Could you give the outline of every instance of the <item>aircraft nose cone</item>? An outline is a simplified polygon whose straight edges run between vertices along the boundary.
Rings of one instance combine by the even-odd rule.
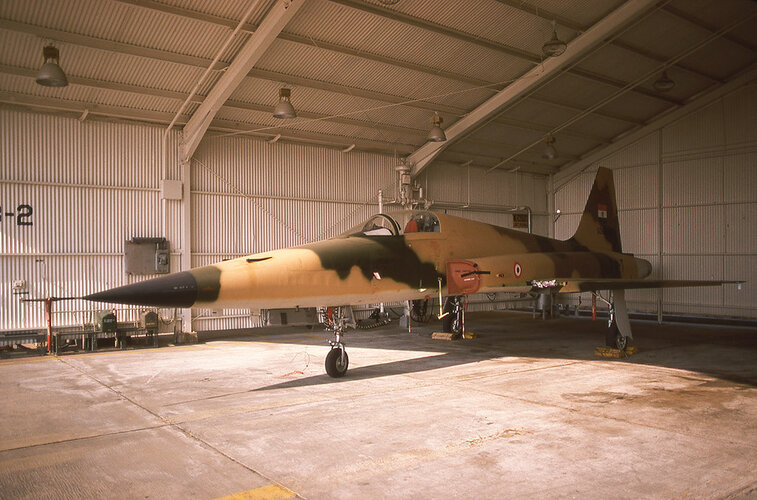
[[[179,307],[184,308],[191,307],[198,298],[198,282],[192,273],[185,271],[162,277],[156,278],[111,289],[85,296],[84,299],[93,301],[146,306],[169,307]]]
[[[652,270],[652,266],[650,262],[644,259],[635,258],[637,266],[637,276],[640,278],[645,278],[651,274]]]

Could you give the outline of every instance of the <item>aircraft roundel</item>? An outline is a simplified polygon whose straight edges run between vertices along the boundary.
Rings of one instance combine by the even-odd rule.
[[[519,278],[521,276],[522,270],[521,266],[517,261],[514,265],[514,273],[515,277]]]

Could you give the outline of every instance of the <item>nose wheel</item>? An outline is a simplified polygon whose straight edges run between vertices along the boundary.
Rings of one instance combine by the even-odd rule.
[[[328,375],[334,378],[341,378],[346,374],[349,363],[349,359],[343,344],[338,345],[334,345],[327,355],[325,362],[325,368]]]
[[[345,307],[330,308],[323,311],[323,321],[327,331],[332,331],[334,335],[334,340],[330,340],[331,349],[326,357],[325,364],[325,369],[328,375],[334,378],[340,378],[346,375],[349,364],[349,360],[343,340],[343,336],[347,329],[352,318],[351,311],[347,312]]]

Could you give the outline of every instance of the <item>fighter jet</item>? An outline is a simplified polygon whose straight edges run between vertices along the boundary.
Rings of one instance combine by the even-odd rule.
[[[446,299],[440,315],[446,331],[460,332],[463,322],[462,297],[474,293],[513,292],[544,294],[608,291],[609,314],[607,344],[622,349],[632,337],[624,295],[625,289],[720,285],[723,281],[682,281],[645,279],[653,272],[650,262],[622,251],[614,184],[611,170],[599,168],[576,232],[569,240],[558,240],[430,211],[408,211],[390,215],[381,213],[340,236],[296,247],[269,251],[119,287],[86,296],[91,301],[159,307],[184,308],[196,307],[268,309],[277,308],[322,307],[324,322],[334,335],[326,361],[326,372],[333,377],[345,376],[349,362],[343,337],[350,320],[348,305],[420,300],[434,294]]]

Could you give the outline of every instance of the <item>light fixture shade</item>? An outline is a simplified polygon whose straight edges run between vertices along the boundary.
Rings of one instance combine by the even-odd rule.
[[[291,92],[289,88],[280,88],[279,92],[280,100],[276,105],[273,112],[273,116],[280,119],[295,118],[297,117],[296,111],[290,101]]]
[[[65,74],[58,64],[59,58],[59,53],[58,49],[51,45],[43,47],[43,54],[45,62],[38,72],[36,79],[36,83],[43,86],[54,87],[64,87],[69,85]]]
[[[433,125],[429,132],[427,136],[427,140],[431,142],[443,142],[447,140],[446,135],[440,125],[443,121],[442,117],[440,117],[436,111],[433,120]]]
[[[545,42],[542,48],[542,53],[544,57],[554,57],[562,55],[565,51],[567,47],[567,44],[558,38],[556,31],[557,30],[553,30],[553,34],[551,39],[549,41]]]
[[[554,146],[555,138],[549,134],[548,137],[545,139],[546,145],[542,153],[542,158],[544,159],[551,160],[555,159],[558,155],[556,148]]]
[[[669,78],[666,71],[663,71],[662,75],[655,81],[653,85],[656,90],[662,92],[667,92],[675,87],[675,82]]]

